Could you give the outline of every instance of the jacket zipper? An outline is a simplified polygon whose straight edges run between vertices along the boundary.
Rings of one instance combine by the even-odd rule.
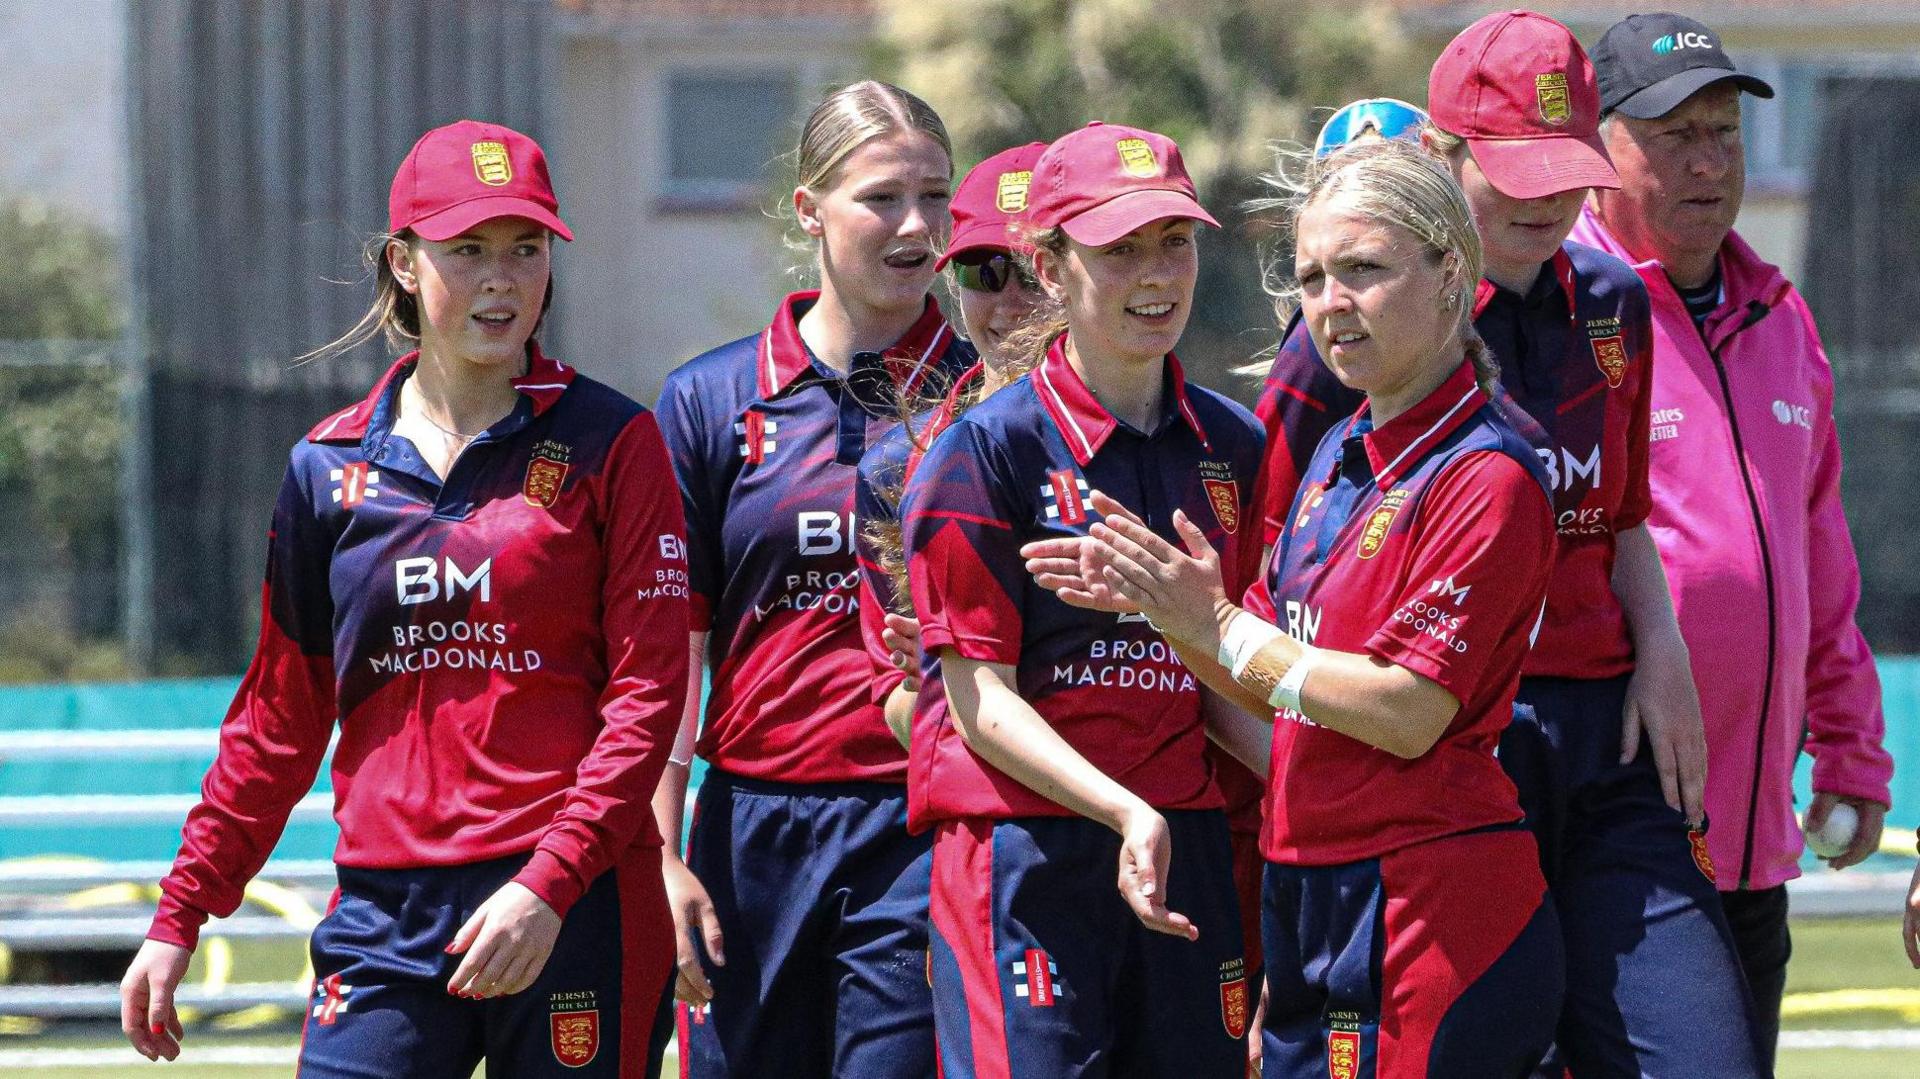
[[[1726,368],[1721,358],[1721,349],[1737,334],[1754,325],[1769,313],[1770,307],[1758,300],[1749,302],[1746,317],[1717,345],[1707,347],[1718,377],[1739,467],[1759,547],[1766,593],[1767,635],[1760,715],[1755,741],[1754,762],[1738,887],[1742,891],[1749,889],[1755,840],[1756,820],[1776,658],[1777,619],[1774,577],[1769,544],[1757,492],[1748,465]]]

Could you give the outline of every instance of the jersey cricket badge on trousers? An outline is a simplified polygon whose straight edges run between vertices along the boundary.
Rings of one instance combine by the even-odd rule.
[[[1329,1079],[1359,1079],[1362,1045],[1357,1013],[1348,1012],[1329,1012],[1328,1019],[1330,1029],[1327,1038],[1328,1064]]]
[[[1219,966],[1222,1022],[1231,1038],[1238,1039],[1245,1037],[1248,1023],[1248,996],[1244,958],[1237,958]]]
[[[582,1067],[596,1059],[600,1043],[600,1025],[596,994],[591,991],[553,993],[549,998],[550,1044],[555,1059],[564,1066],[572,1068]]]
[[[530,505],[551,509],[558,500],[569,468],[571,447],[548,440],[540,443],[534,447],[523,484],[523,497]]]
[[[1690,828],[1688,832],[1688,841],[1695,865],[1707,880],[1711,883],[1716,881],[1716,872],[1709,850],[1705,830],[1700,828]]]
[[[1360,1038],[1358,1032],[1344,1031],[1334,1031],[1327,1036],[1329,1079],[1357,1079],[1359,1074]]]

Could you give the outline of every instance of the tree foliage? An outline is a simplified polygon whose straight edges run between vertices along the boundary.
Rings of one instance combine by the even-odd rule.
[[[114,645],[77,639],[111,624],[110,591],[103,612],[100,589],[79,586],[113,578],[117,532],[116,472],[122,437],[119,402],[119,369],[110,362],[121,323],[120,279],[112,240],[99,228],[30,198],[0,200],[0,248],[8,252],[9,271],[0,275],[0,397],[0,497],[10,515],[0,536],[29,549],[44,578],[7,590],[16,608],[0,612],[7,628],[0,635],[0,682],[119,672]]]
[[[112,240],[103,230],[34,198],[17,197],[0,201],[0,249],[8,252],[9,270],[0,276],[0,338],[111,341],[121,332],[120,283]]]
[[[1273,170],[1275,148],[1308,143],[1329,111],[1357,97],[1388,95],[1424,100],[1425,74],[1383,3],[1249,0],[977,0],[962,4],[928,4],[915,0],[880,0],[880,65],[894,80],[929,100],[949,125],[961,167],[1010,145],[1053,137],[1095,119],[1155,129],[1177,140],[1205,204],[1227,228],[1203,241],[1201,289],[1182,357],[1197,374],[1224,387],[1225,371],[1272,344],[1277,331],[1270,303],[1259,288],[1259,223],[1248,221],[1241,205],[1262,192],[1258,177]]]

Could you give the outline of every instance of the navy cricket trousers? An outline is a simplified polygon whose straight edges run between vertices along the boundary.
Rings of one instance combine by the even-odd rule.
[[[526,864],[526,854],[460,866],[407,869],[339,869],[339,889],[332,907],[313,933],[310,946],[316,981],[303,1032],[297,1075],[302,1079],[442,1079],[469,1076],[483,1059],[491,1079],[655,1079],[666,1042],[654,1032],[653,1017],[670,988],[674,946],[656,847],[638,847],[594,881],[567,914],[549,960],[531,987],[511,996],[475,1001],[452,996],[445,987],[462,958],[443,951],[474,910]]]
[[[1577,1079],[1682,1076],[1692,1079],[1752,1079],[1765,1073],[1754,1039],[1751,1002],[1712,876],[1703,831],[1691,834],[1682,814],[1665,803],[1651,751],[1645,740],[1632,763],[1617,763],[1628,676],[1605,679],[1522,678],[1512,723],[1498,749],[1539,845],[1542,869],[1558,909],[1566,951],[1567,998],[1557,1033],[1556,1053],[1537,1074],[1560,1077],[1562,1065]]]

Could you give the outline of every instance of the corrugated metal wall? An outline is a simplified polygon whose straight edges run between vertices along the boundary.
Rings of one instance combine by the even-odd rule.
[[[1828,105],[1811,187],[1822,196],[1810,201],[1805,271],[1797,283],[1814,314],[1835,373],[1835,413],[1844,455],[1843,499],[1861,566],[1860,625],[1879,652],[1920,652],[1920,574],[1915,574],[1914,543],[1920,532],[1920,459],[1913,448],[1920,443],[1920,157],[1911,135],[1920,128],[1920,80],[1897,78],[1836,78],[1822,86]]]
[[[235,669],[250,653],[268,517],[289,448],[316,419],[363,393],[387,358],[383,348],[296,368],[291,360],[352,326],[372,296],[358,258],[364,240],[385,226],[387,189],[393,170],[421,131],[464,116],[505,123],[546,140],[555,50],[550,0],[131,0],[134,182],[144,210],[133,245],[137,286],[143,290],[152,372],[152,465],[147,483],[155,518],[155,627],[161,666]]]

